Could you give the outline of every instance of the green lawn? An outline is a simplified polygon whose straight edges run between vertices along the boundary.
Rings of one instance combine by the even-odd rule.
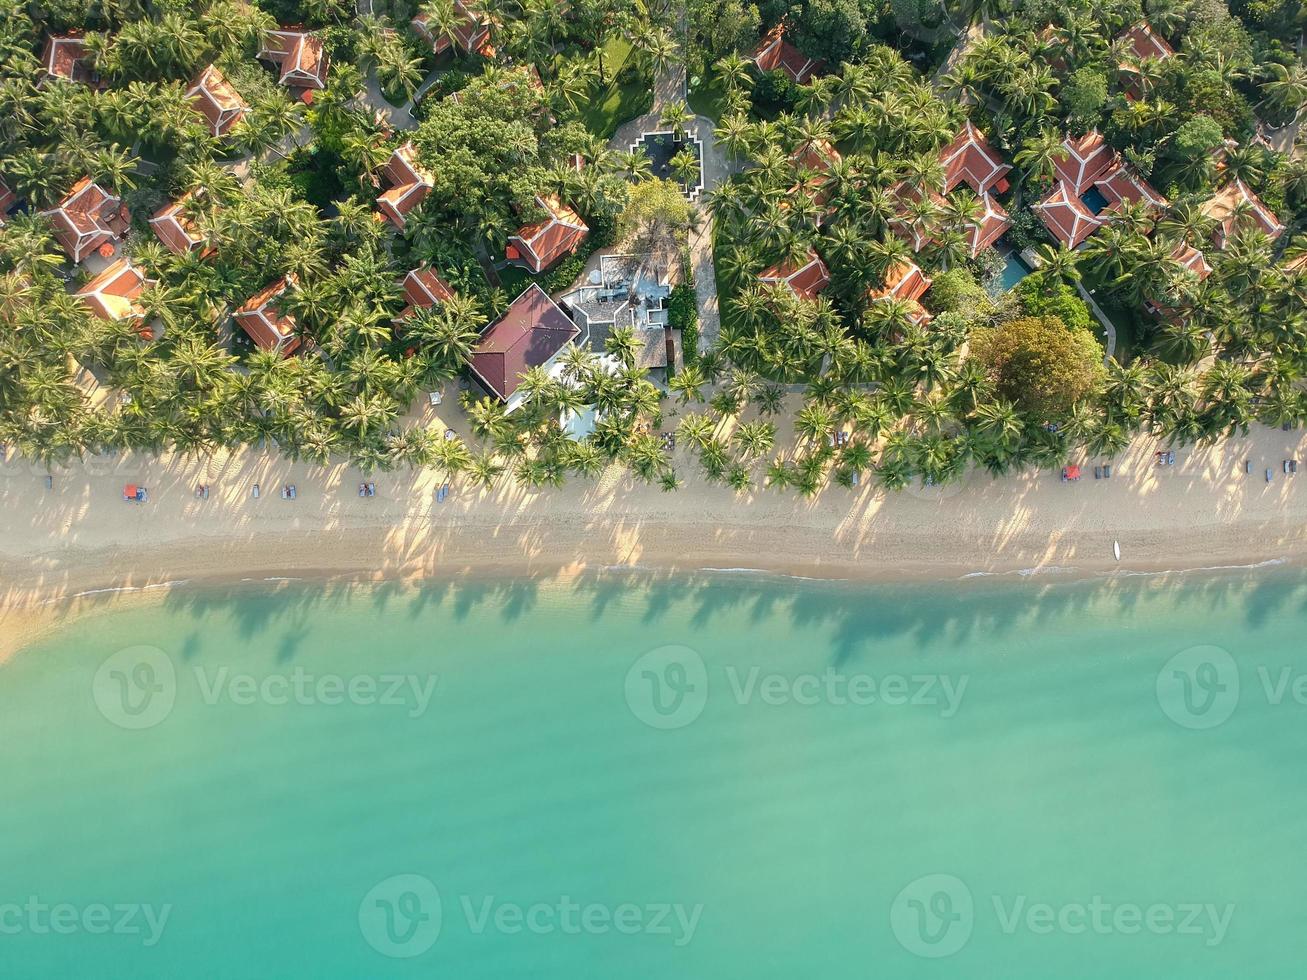
[[[631,57],[633,47],[622,38],[613,38],[604,47],[604,67],[608,83],[580,113],[581,119],[588,130],[605,139],[610,139],[621,124],[651,110],[653,101],[652,83],[637,73],[627,73],[634,76],[619,84],[618,80]]]
[[[710,71],[705,77],[698,79],[698,85],[693,79],[688,94],[688,105],[695,114],[708,117],[715,123],[719,122],[724,111],[725,89],[715,72]]]

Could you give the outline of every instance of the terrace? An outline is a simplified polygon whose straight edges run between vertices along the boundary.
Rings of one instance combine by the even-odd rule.
[[[666,257],[646,255],[606,255],[601,258],[599,267],[591,272],[588,282],[561,296],[561,301],[597,350],[603,350],[607,339],[613,330],[628,327],[636,330],[642,345],[641,367],[666,367],[665,337],[668,320],[667,303],[671,293],[670,271],[674,263]]]

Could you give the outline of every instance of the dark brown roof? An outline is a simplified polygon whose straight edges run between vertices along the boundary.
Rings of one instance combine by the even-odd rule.
[[[580,333],[568,315],[534,282],[518,296],[499,319],[487,327],[473,352],[470,365],[478,378],[505,402],[515,393],[527,369],[546,364]]]

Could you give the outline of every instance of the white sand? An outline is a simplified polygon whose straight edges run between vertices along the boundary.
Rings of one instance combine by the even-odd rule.
[[[596,481],[577,478],[561,489],[527,493],[508,479],[492,492],[478,492],[460,480],[444,505],[435,504],[439,473],[376,473],[377,497],[358,498],[359,472],[346,466],[319,468],[243,451],[206,462],[129,455],[117,460],[94,459],[55,472],[53,490],[43,489],[44,467],[11,457],[0,467],[0,655],[30,638],[34,630],[74,614],[88,603],[51,602],[91,591],[278,576],[417,577],[491,570],[546,576],[617,565],[664,569],[751,568],[842,578],[956,578],[974,572],[1152,570],[1241,565],[1298,558],[1307,548],[1307,468],[1299,478],[1281,474],[1281,459],[1299,454],[1300,433],[1256,427],[1251,434],[1208,449],[1179,449],[1174,467],[1154,466],[1155,441],[1141,441],[1115,463],[1112,481],[1095,481],[1089,465],[1079,483],[1063,483],[1052,470],[995,481],[982,471],[953,486],[888,494],[869,484],[852,492],[833,486],[810,502],[791,491],[758,490],[745,497],[701,480],[697,461],[680,449],[676,458],[687,485],[670,495],[615,468]],[[148,487],[150,500],[137,506],[120,499],[126,482]],[[298,500],[280,499],[284,483],[297,484]],[[196,500],[194,486],[211,484],[210,500]],[[1111,557],[1114,539],[1122,546],[1122,563]],[[249,495],[255,481],[263,486],[260,500]],[[1244,475],[1244,459],[1252,459],[1253,475]]]

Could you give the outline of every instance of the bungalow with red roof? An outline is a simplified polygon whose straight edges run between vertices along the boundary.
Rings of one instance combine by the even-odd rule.
[[[1134,99],[1143,95],[1136,78],[1138,62],[1167,60],[1175,55],[1174,50],[1164,38],[1154,30],[1148,22],[1142,20],[1118,38],[1128,53],[1127,59],[1121,60],[1118,64],[1118,70],[1127,76],[1125,86],[1127,98]]]
[[[1151,211],[1159,212],[1168,206],[1168,201],[1157,192],[1128,164],[1122,162],[1094,182],[1094,186],[1107,202],[1104,211],[1109,212],[1119,211],[1124,204],[1145,203]]]
[[[1284,267],[1285,272],[1291,274],[1307,274],[1307,252],[1304,253],[1286,263]]]
[[[2,179],[0,179],[0,227],[3,227],[8,213],[17,203],[17,197]]]
[[[200,251],[204,256],[214,251],[207,246],[208,238],[201,231],[192,214],[195,202],[205,194],[202,188],[197,191],[189,191],[170,204],[156,211],[149,223],[157,238],[172,252],[179,255]]]
[[[522,227],[508,239],[506,254],[508,261],[522,265],[534,273],[539,273],[564,256],[573,253],[588,234],[588,227],[576,212],[562,203],[557,194],[536,197],[536,204],[548,214],[545,219]]]
[[[1140,21],[1119,37],[1136,59],[1141,60],[1151,59],[1164,60],[1174,56],[1174,50],[1164,37],[1157,33],[1147,21]]]
[[[827,173],[842,161],[842,156],[829,140],[821,139],[803,143],[791,156],[791,160],[799,169],[821,174]]]
[[[50,220],[56,238],[74,263],[79,263],[93,251],[108,246],[107,257],[130,225],[130,217],[120,198],[110,194],[88,178],[82,178],[55,208],[39,213]]]
[[[1216,223],[1213,237],[1218,248],[1224,248],[1228,240],[1241,229],[1256,228],[1273,239],[1278,237],[1286,228],[1278,219],[1242,181],[1235,179],[1201,206],[1200,211]]]
[[[930,313],[919,303],[920,298],[930,287],[932,280],[924,275],[920,267],[910,260],[900,260],[887,270],[883,285],[879,288],[868,288],[867,298],[873,302],[895,299],[908,303],[912,309],[910,316],[913,322],[923,325],[928,324],[932,318]]]
[[[405,226],[407,215],[426,198],[434,186],[434,176],[418,162],[416,146],[410,141],[397,148],[383,168],[382,173],[389,186],[377,199],[378,207],[392,224],[401,229]]]
[[[238,309],[234,312],[233,317],[261,350],[292,354],[300,345],[300,339],[296,332],[296,320],[281,309],[280,299],[295,282],[293,276],[286,276],[270,284],[252,296]]]
[[[45,79],[62,79],[89,85],[96,85],[100,79],[91,66],[84,36],[75,33],[64,35],[52,35],[47,39],[42,58]]]
[[[979,197],[983,210],[976,220],[967,224],[967,231],[970,257],[974,258],[991,246],[1011,227],[1011,221],[1007,213],[992,194],[984,194]]]
[[[1182,241],[1172,249],[1171,256],[1186,272],[1193,274],[1199,284],[1210,276],[1212,270],[1203,253],[1198,249]],[[1177,322],[1180,318],[1179,310],[1148,297],[1143,303],[1146,310],[1171,322]]]
[[[185,94],[196,109],[204,116],[211,135],[218,137],[227,135],[249,108],[235,88],[230,84],[217,66],[212,64],[203,70]]]
[[[304,90],[322,90],[325,86],[329,62],[320,37],[299,27],[282,27],[267,32],[257,57],[277,65],[280,70],[280,83],[290,88]]]
[[[473,375],[485,389],[505,403],[507,411],[513,411],[522,404],[523,398],[519,390],[523,376],[533,367],[550,368],[560,353],[581,333],[576,325],[538,284],[531,283],[509,306],[503,315],[486,328],[471,355],[470,366]]]
[[[1054,237],[1067,248],[1076,248],[1105,222],[1091,211],[1066,181],[1059,181],[1050,193],[1041,201],[1031,206]]]
[[[137,301],[145,288],[154,284],[126,259],[119,258],[73,294],[85,303],[100,319],[115,321],[144,317],[145,311]],[[142,325],[141,330],[142,335],[150,335],[150,330]]]
[[[1072,193],[1078,196],[1086,192],[1098,178],[1108,171],[1117,160],[1116,153],[1097,130],[1092,130],[1077,139],[1069,136],[1063,140],[1063,156],[1054,160],[1055,180],[1069,185]]]
[[[493,54],[490,37],[493,20],[474,6],[461,0],[454,0],[454,8],[458,18],[449,32],[440,32],[426,13],[420,13],[412,19],[411,24],[417,33],[429,43],[436,54],[441,54],[455,45],[466,53]]]
[[[960,183],[966,183],[980,196],[986,195],[994,187],[1001,193],[1009,189],[1005,176],[1012,168],[988,142],[984,135],[968,120],[959,134],[940,152],[939,159],[945,171],[944,194],[950,193]]]
[[[419,309],[426,309],[453,298],[453,292],[434,270],[426,265],[408,272],[401,283],[407,305],[394,320],[398,323],[413,317]]]
[[[830,284],[831,280],[827,267],[815,250],[810,250],[807,257],[799,261],[787,260],[777,263],[761,273],[758,278],[763,284],[772,285],[784,284],[800,299],[813,300]]]
[[[777,24],[766,34],[749,57],[760,72],[783,71],[796,84],[806,84],[813,76],[824,68],[824,62],[810,58],[785,39],[785,25]]]
[[[910,244],[914,252],[919,252],[931,240],[933,232],[933,222],[927,220],[915,206],[927,200],[936,214],[941,213],[947,204],[946,198],[933,189],[927,188],[923,193],[904,180],[891,189],[897,208],[897,214],[888,221],[891,229]]]

